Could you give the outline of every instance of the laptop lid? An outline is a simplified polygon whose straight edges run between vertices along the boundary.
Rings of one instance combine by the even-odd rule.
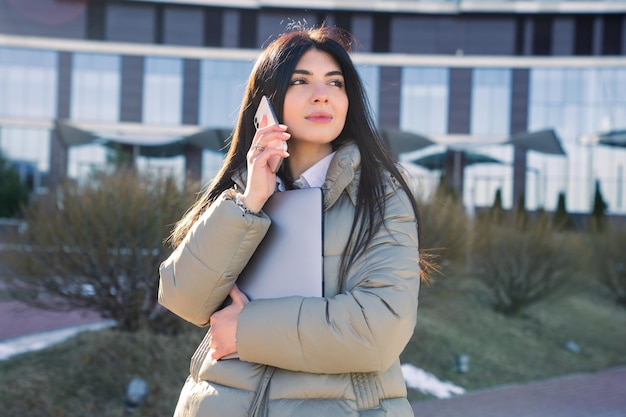
[[[262,210],[271,218],[272,223],[266,235],[237,280],[237,286],[251,299],[277,298],[295,295],[321,297],[323,293],[323,263],[322,192],[320,188],[306,188],[273,193]]]

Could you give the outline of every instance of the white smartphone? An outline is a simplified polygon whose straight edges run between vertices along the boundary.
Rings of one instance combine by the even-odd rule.
[[[263,96],[254,117],[254,124],[257,131],[264,116],[266,117],[267,125],[278,124],[278,120],[267,96]],[[283,158],[279,156],[272,156],[268,162],[273,173],[276,173],[279,169],[283,161]],[[287,151],[287,143],[282,140],[273,140],[268,143],[268,147],[273,147]]]

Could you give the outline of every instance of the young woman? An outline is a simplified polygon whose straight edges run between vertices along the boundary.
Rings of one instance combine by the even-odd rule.
[[[177,315],[200,326],[212,326],[191,360],[190,375],[183,388],[174,416],[359,416],[413,416],[398,358],[414,331],[420,282],[420,258],[418,248],[418,209],[406,183],[393,160],[389,157],[372,123],[361,81],[349,55],[351,39],[335,28],[297,29],[281,36],[263,51],[251,74],[228,156],[216,179],[176,227],[171,237],[176,250],[161,266],[159,301]],[[324,297],[290,297],[249,301],[236,285],[237,278],[268,230],[271,220],[263,212],[264,203],[276,191],[293,188],[295,182],[323,189],[324,241]],[[254,113],[263,95],[269,96],[281,124],[254,128]],[[269,168],[268,159],[279,156],[286,158],[277,175]],[[268,145],[275,140],[288,141],[288,152]],[[229,294],[233,303],[219,309]],[[221,359],[235,352],[240,359]],[[291,271],[294,280],[298,279],[297,271]]]

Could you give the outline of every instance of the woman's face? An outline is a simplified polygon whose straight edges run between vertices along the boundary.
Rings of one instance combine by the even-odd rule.
[[[346,119],[349,103],[345,88],[344,77],[338,64],[328,53],[313,49],[309,49],[300,59],[293,73],[285,96],[283,112],[284,123],[288,128],[291,137],[290,142],[305,142],[323,145],[328,144],[338,137],[344,127]]]

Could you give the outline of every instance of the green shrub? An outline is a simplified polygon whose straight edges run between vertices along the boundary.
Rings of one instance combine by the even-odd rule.
[[[22,183],[15,169],[5,157],[0,152],[0,217],[13,217],[19,212],[20,208],[28,202],[29,196],[29,191],[26,185]]]
[[[13,237],[8,249],[0,252],[1,260],[9,269],[4,277],[16,296],[35,306],[52,309],[85,308],[99,312],[105,318],[115,320],[120,329],[129,330],[165,328],[170,322],[171,314],[161,314],[157,303],[158,267],[171,251],[163,242],[173,225],[190,205],[195,193],[189,190],[181,190],[171,178],[153,179],[139,175],[130,170],[121,170],[113,174],[99,173],[90,181],[82,185],[70,182],[64,183],[56,192],[44,197],[25,212],[27,230]]]
[[[556,230],[561,231],[572,230],[574,225],[572,220],[567,210],[566,205],[566,197],[565,193],[561,192],[558,196],[557,208],[553,216],[553,226]]]
[[[606,227],[606,211],[608,207],[602,195],[600,184],[600,180],[595,180],[595,187],[592,211],[590,215],[589,222],[589,226],[591,231],[600,233],[605,231]]]
[[[507,214],[503,208],[502,197],[502,189],[497,189],[494,199],[493,205],[490,211],[490,214],[493,221],[497,223],[501,223],[506,221]]]

